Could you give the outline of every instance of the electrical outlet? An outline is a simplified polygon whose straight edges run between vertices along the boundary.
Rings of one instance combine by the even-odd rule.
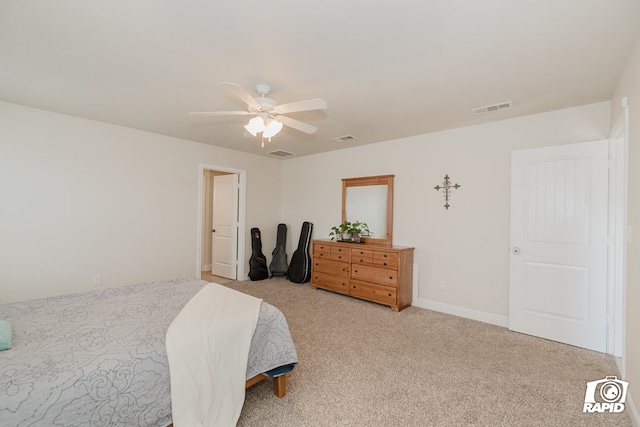
[[[439,287],[442,290],[446,290],[447,288],[447,282],[444,280],[440,280]]]
[[[93,278],[93,285],[96,286],[101,286],[102,284],[102,282],[101,275],[94,275]]]

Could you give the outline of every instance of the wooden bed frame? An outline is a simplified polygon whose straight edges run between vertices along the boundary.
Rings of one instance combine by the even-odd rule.
[[[264,380],[272,379],[273,389],[274,394],[281,399],[286,393],[286,373],[279,376],[271,378],[264,374],[259,374],[252,378],[246,381],[245,388],[248,388]]]

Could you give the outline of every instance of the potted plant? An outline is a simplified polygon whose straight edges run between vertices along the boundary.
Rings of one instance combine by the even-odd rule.
[[[367,224],[363,222],[359,221],[349,222],[351,221],[344,221],[343,223],[337,226],[332,227],[329,236],[331,240],[346,241],[360,242],[361,237],[369,235],[370,232]]]
[[[348,231],[351,227],[351,223],[348,221],[346,221],[341,224],[337,226],[332,227],[329,236],[332,240],[337,240],[339,241],[344,240],[351,241],[351,236],[349,231]]]
[[[367,223],[356,221],[352,223],[351,222],[351,226],[348,231],[351,235],[352,241],[356,242],[360,242],[362,236],[368,236],[370,232]]]

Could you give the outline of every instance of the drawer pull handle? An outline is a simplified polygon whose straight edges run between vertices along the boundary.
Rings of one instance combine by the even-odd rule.
[[[386,266],[387,264],[388,263],[384,262],[383,265]]]
[[[388,279],[393,280],[393,277],[391,276],[388,277],[390,278]]]

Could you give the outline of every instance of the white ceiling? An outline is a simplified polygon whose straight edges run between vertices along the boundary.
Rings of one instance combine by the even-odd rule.
[[[0,0],[0,100],[268,156],[271,150],[285,150],[300,156],[584,104],[609,100],[620,73],[640,32],[640,0],[410,0],[406,1],[350,0],[296,1],[134,0],[86,1]],[[319,97],[327,100],[328,110],[293,113],[289,116],[320,128],[316,134],[308,135],[286,127],[261,149],[260,140],[245,132],[246,116],[197,118],[188,117],[189,111],[242,110],[246,105],[218,83],[225,81],[238,83],[252,93],[259,82],[272,86],[270,97],[281,103]],[[512,100],[513,109],[480,116],[473,115],[473,108]],[[346,135],[357,136],[352,142],[336,142],[331,139]]]

